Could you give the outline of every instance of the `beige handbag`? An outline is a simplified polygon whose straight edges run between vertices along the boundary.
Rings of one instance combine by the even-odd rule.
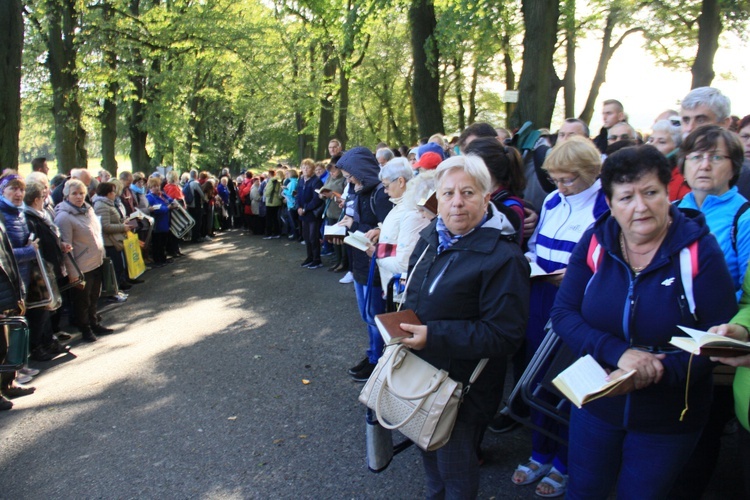
[[[359,396],[359,401],[375,411],[378,420],[385,429],[397,429],[424,451],[434,451],[447,443],[451,435],[462,399],[487,363],[488,359],[482,359],[470,377],[469,383],[464,390],[461,383],[451,379],[446,371],[435,367],[412,352],[404,345],[396,344],[387,347]],[[426,249],[415,266],[415,269],[426,253]]]
[[[438,369],[416,355],[403,345],[392,345],[387,348],[364,387],[359,397],[360,401],[375,411],[379,422],[385,429],[397,429],[424,451],[433,451],[445,445],[448,441],[455,423],[459,407],[464,395],[487,363],[487,359],[481,360],[471,377],[469,383],[464,391],[461,383],[451,379],[445,370]]]

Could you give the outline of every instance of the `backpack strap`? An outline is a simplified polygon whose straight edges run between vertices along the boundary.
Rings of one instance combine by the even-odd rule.
[[[587,255],[587,263],[592,273],[596,273],[603,257],[602,248],[595,234],[592,234],[589,244]]]
[[[746,201],[738,210],[735,214],[730,232],[730,235],[733,248],[736,254],[737,251],[737,242],[738,224],[739,220],[744,213],[750,208],[750,202]]]

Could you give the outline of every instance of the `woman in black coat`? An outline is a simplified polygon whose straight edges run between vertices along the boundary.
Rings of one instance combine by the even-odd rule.
[[[488,358],[488,363],[463,400],[449,443],[435,451],[422,453],[427,480],[427,498],[475,498],[478,492],[479,466],[476,451],[483,432],[498,408],[503,388],[507,357],[515,352],[523,338],[529,311],[529,265],[515,240],[515,231],[507,218],[490,203],[491,181],[486,167],[480,157],[469,155],[451,158],[441,163],[436,172],[437,184],[438,216],[423,232],[410,260],[410,282],[404,307],[415,311],[422,325],[402,324],[402,328],[413,333],[413,337],[401,341],[434,366],[449,371],[449,376],[465,385],[481,359]]]

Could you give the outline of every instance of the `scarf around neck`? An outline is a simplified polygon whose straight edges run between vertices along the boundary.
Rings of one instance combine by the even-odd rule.
[[[439,214],[437,218],[436,228],[439,238],[439,243],[437,251],[438,255],[451,247],[462,238],[470,234],[479,227],[485,224],[488,218],[487,212],[485,213],[479,223],[473,228],[463,235],[453,235],[447,228],[441,216]]]

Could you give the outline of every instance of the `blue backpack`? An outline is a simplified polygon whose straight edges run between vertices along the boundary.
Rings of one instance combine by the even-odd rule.
[[[194,200],[194,192],[192,188],[192,180],[190,180],[182,187],[182,192],[184,196],[186,204],[191,205]]]

